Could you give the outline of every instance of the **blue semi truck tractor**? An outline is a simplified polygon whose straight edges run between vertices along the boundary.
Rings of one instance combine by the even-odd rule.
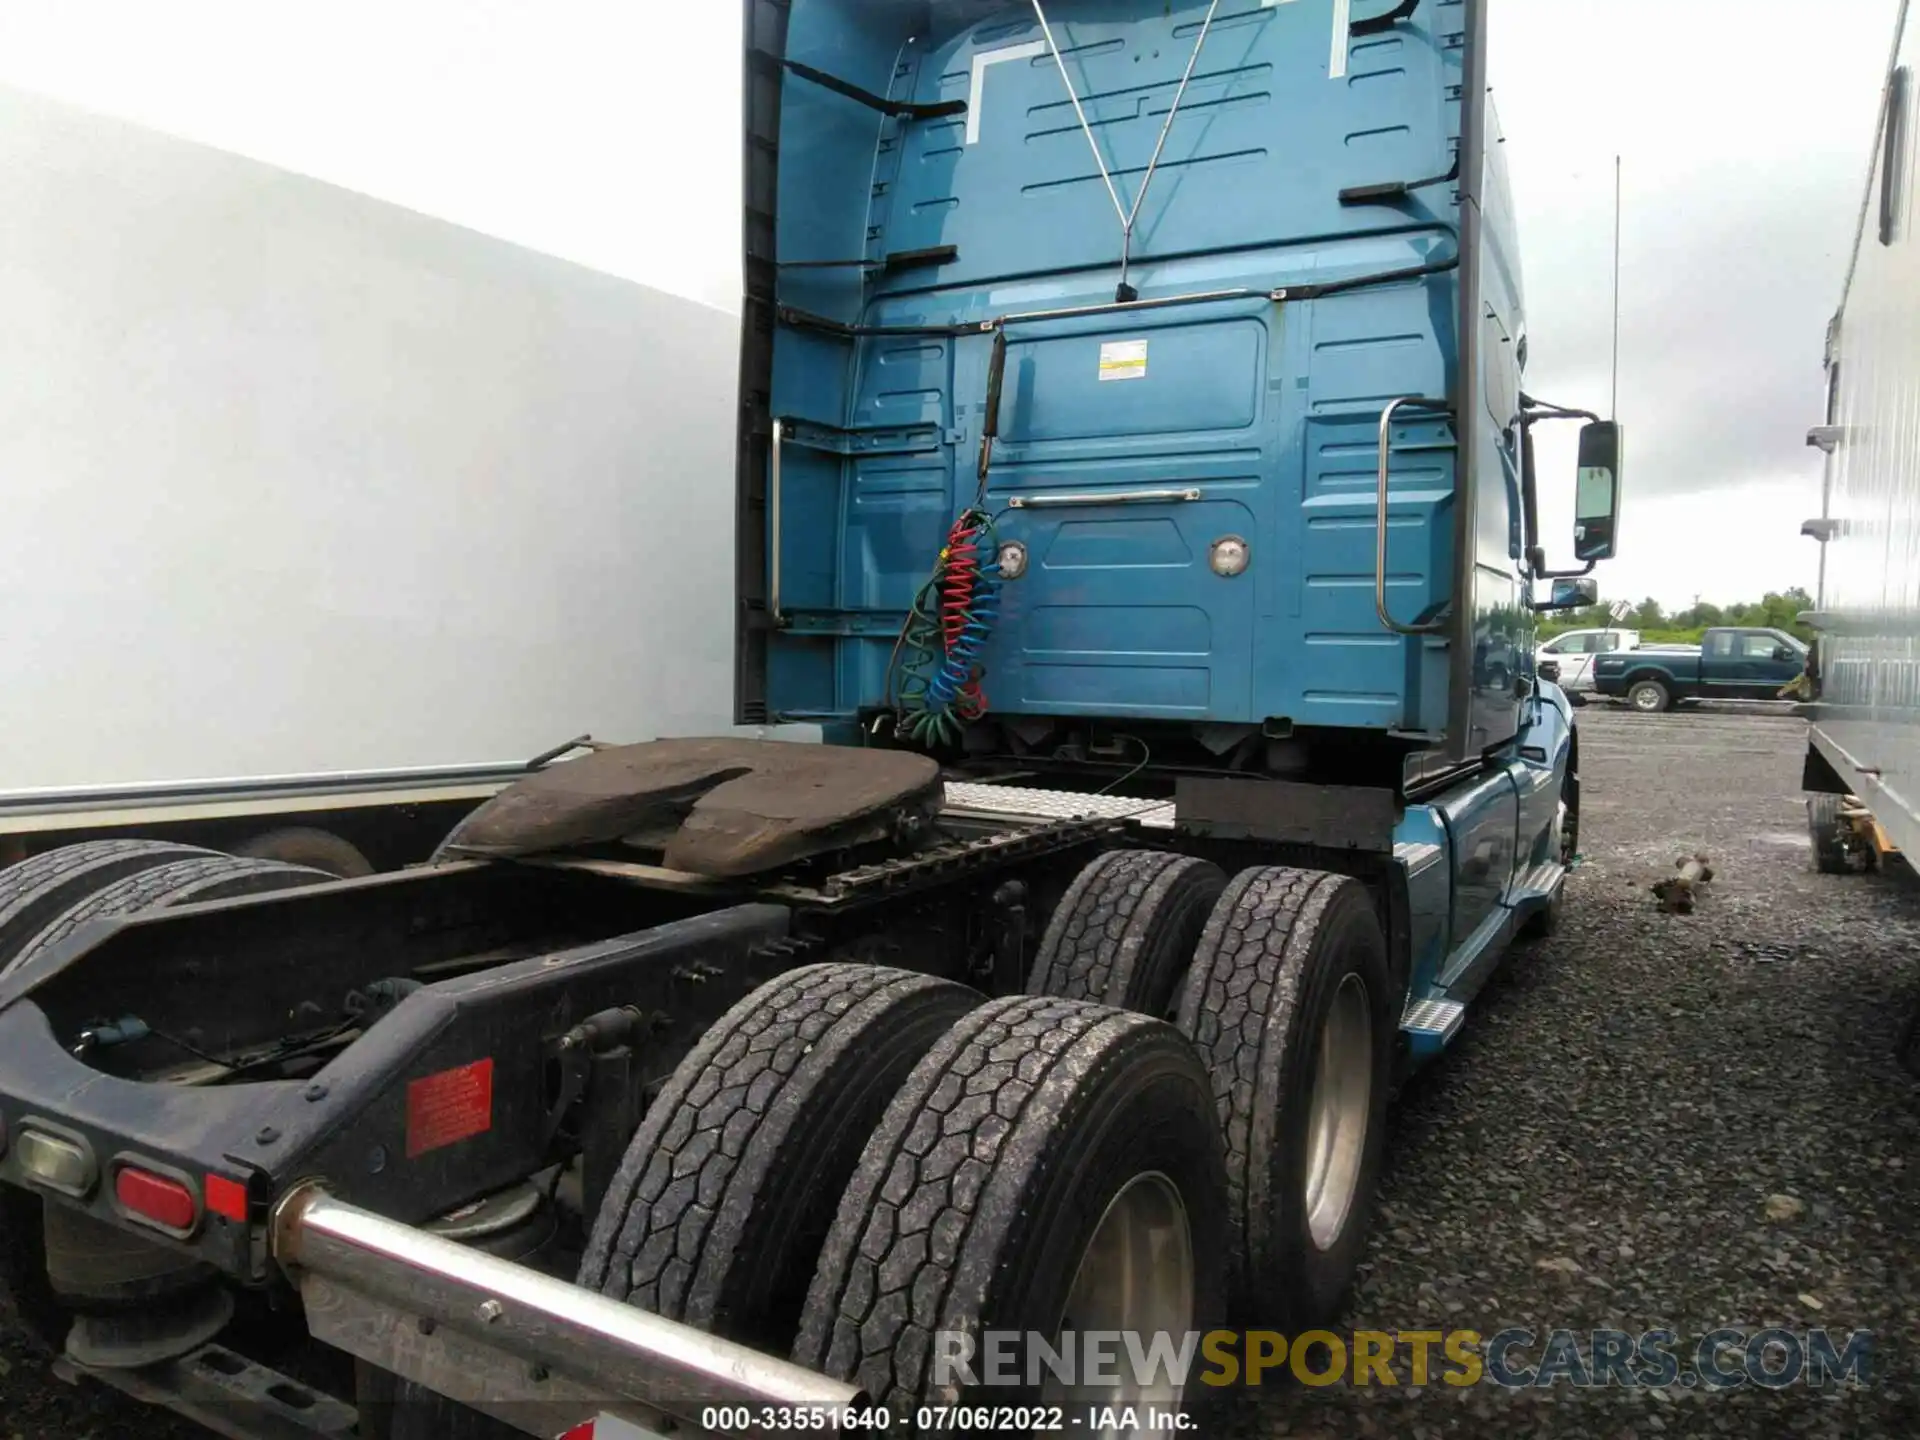
[[[1594,600],[1590,570],[1614,551],[1621,446],[1613,423],[1532,400],[1512,208],[1487,91],[1484,0],[747,0],[745,306],[738,385],[738,694],[742,722],[817,725],[825,744],[677,738],[588,750],[515,783],[460,824],[428,866],[353,881],[161,843],[107,841],[44,854],[0,874],[0,1319],[82,1377],[239,1435],[742,1434],[786,1429],[1142,1433],[1184,1396],[1165,1367],[1090,1373],[1075,1335],[1185,1335],[1233,1320],[1294,1333],[1337,1315],[1364,1247],[1392,1085],[1454,1038],[1488,973],[1523,933],[1553,926],[1579,823],[1578,747],[1566,698],[1533,667],[1535,613]],[[1549,570],[1537,520],[1534,429],[1582,419],[1573,575]]]

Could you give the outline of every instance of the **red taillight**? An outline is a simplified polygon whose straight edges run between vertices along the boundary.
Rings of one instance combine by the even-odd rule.
[[[248,1221],[248,1200],[246,1188],[243,1184],[217,1175],[208,1175],[205,1180],[205,1198],[207,1209],[214,1214],[242,1224]]]
[[[197,1203],[190,1189],[180,1181],[124,1165],[115,1176],[115,1196],[122,1208],[133,1216],[145,1219],[165,1229],[183,1232],[191,1230],[197,1217]]]

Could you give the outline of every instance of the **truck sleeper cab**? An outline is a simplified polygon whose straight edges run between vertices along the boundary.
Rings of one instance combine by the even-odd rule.
[[[821,724],[823,746],[695,738],[598,749],[525,777],[475,811],[422,869],[345,881],[233,857],[79,847],[0,874],[0,1310],[89,1377],[246,1434],[771,1433],[798,1406],[821,1432],[935,1433],[953,1403],[1068,1405],[1114,1393],[1069,1373],[992,1387],[947,1342],[992,1329],[1188,1331],[1230,1319],[1297,1332],[1337,1316],[1363,1251],[1393,1078],[1445,1048],[1493,966],[1523,933],[1552,930],[1578,838],[1578,744],[1565,694],[1533,677],[1533,613],[1594,603],[1593,582],[1548,571],[1537,531],[1531,426],[1584,418],[1576,560],[1609,558],[1620,487],[1615,427],[1526,397],[1518,264],[1485,88],[1486,7],[1419,0],[1357,16],[1345,4],[748,2],[748,303],[742,336],[740,716]],[[278,1314],[321,1343],[296,1381],[251,1343]],[[1122,1397],[1171,1406],[1180,1386],[1135,1375]],[[1130,1269],[1153,1281],[1117,1294],[1100,1277]]]
[[[997,610],[981,622],[985,704],[972,741],[1032,752],[1069,744],[1084,720],[1143,727],[1176,750],[1203,728],[1215,748],[1274,733],[1365,731],[1412,746],[1447,729],[1453,665],[1468,665],[1474,726],[1488,743],[1512,737],[1522,704],[1507,681],[1521,651],[1518,451],[1500,439],[1518,415],[1526,336],[1503,158],[1489,149],[1480,238],[1458,233],[1461,62],[1443,7],[1422,7],[1392,26],[1356,19],[1335,35],[1335,8],[1054,4],[1038,19],[1028,10],[816,3],[762,24],[764,66],[784,78],[755,88],[764,210],[750,215],[750,252],[771,343],[747,356],[767,409],[753,418],[743,541],[766,555],[746,576],[764,587],[743,642],[748,714],[850,726],[894,708],[914,655],[895,645],[958,515],[982,512],[981,558],[997,570]],[[1466,343],[1457,340],[1463,246],[1473,246],[1486,314]],[[1467,645],[1445,625],[1458,561],[1471,577],[1477,628]],[[1383,422],[1394,399],[1386,491],[1377,482]],[[1470,414],[1445,412],[1456,387],[1479,398]],[[1455,556],[1459,516],[1475,512],[1467,549]]]

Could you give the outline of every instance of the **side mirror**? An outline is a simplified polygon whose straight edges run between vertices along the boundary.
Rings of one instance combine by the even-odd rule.
[[[1531,609],[1541,613],[1585,608],[1598,603],[1598,581],[1591,578],[1560,579],[1553,582],[1550,598],[1544,601],[1536,600]]]
[[[1619,425],[1612,422],[1594,422],[1583,427],[1580,435],[1575,504],[1575,557],[1583,563],[1611,559],[1615,556],[1620,487],[1621,437]]]
[[[1797,653],[1789,647],[1784,645],[1778,645],[1775,650],[1773,658],[1777,661],[1791,661],[1797,658]]]

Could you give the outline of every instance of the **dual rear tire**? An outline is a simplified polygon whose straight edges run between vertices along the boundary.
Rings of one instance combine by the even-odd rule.
[[[590,1236],[580,1284],[861,1384],[906,1434],[923,1405],[1067,1403],[1042,1387],[980,1389],[980,1361],[943,1350],[947,1337],[1011,1330],[1052,1340],[1072,1325],[1182,1332],[1218,1321],[1226,1277],[1225,1184],[1208,1080],[1192,1049],[1164,1021],[1086,1002],[1041,996],[994,1000],[930,977],[852,964],[805,967],[762,987],[722,1019],[674,1073],[633,1142]],[[1144,1300],[1112,1292],[1116,1265],[1152,1269]]]
[[[1033,994],[994,1001],[932,977],[857,965],[807,966],[763,986],[714,1026],[674,1072],[635,1136],[590,1236],[579,1280],[595,1290],[855,1381],[903,1419],[925,1404],[1071,1404],[1081,1397],[1066,1382],[986,1387],[980,1357],[940,1351],[941,1339],[1012,1331],[1052,1342],[1077,1329],[1182,1333],[1216,1327],[1232,1308],[1296,1332],[1337,1311],[1357,1263],[1378,1166],[1393,1033],[1386,949],[1367,888],[1346,876],[1269,867],[1228,879],[1203,860],[1121,851],[1089,866],[1051,921],[1032,975]],[[0,875],[0,973],[50,953],[96,919],[330,879],[300,867],[139,842],[105,842],[39,857]],[[8,1212],[15,1234],[0,1233],[0,1318],[44,1333],[65,1311],[50,1287],[40,1217]],[[1169,1405],[1179,1397],[1165,1373],[1139,1381],[1122,1402]],[[442,1426],[450,1412],[430,1401],[407,1409]]]
[[[1381,1161],[1398,1015],[1385,940],[1369,890],[1355,878],[1282,866],[1247,870],[1230,881],[1216,866],[1191,857],[1148,851],[1117,851],[1086,866],[1050,920],[1028,989],[1094,998],[1172,1018],[1207,1068],[1224,1145],[1233,1242],[1233,1309],[1251,1322],[1298,1331],[1328,1322],[1341,1308],[1360,1259]]]
[[[1237,1311],[1252,1323],[1296,1332],[1329,1321],[1343,1303],[1362,1251],[1381,1155],[1395,1026],[1387,949],[1367,887],[1345,876],[1273,867],[1228,878],[1207,862],[1149,852],[1115,852],[1087,867],[1051,919],[1030,977],[1030,995],[993,1001],[929,977],[848,964],[807,967],[764,986],[716,1025],[673,1074],[635,1139],[591,1234],[581,1284],[861,1385],[906,1434],[921,1406],[1073,1404],[1093,1397],[1042,1369],[987,1387],[982,1345],[996,1331],[1037,1337],[1054,1348],[1074,1331],[1204,1332]],[[1174,1405],[1180,1391],[1165,1371],[1138,1377],[1117,1403]]]

